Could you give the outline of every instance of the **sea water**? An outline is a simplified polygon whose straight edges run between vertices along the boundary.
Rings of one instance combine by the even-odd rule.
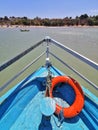
[[[90,59],[97,63],[98,63],[98,27],[49,27],[33,27],[27,28],[31,31],[27,32],[21,32],[20,30],[21,28],[17,27],[19,28],[0,28],[0,65],[17,55],[28,48],[33,45],[47,36],[49,36],[57,41],[58,41],[65,45]],[[60,49],[56,48],[54,45],[50,45],[50,50],[54,52],[57,55],[61,57],[61,59],[71,65],[93,82],[97,85],[98,85],[98,71],[79,61],[75,58],[70,56],[68,53],[66,53]],[[46,48],[44,44],[39,47],[26,56],[9,67],[2,72],[0,72],[0,86],[1,86],[9,79],[10,79],[26,65],[38,55]],[[72,77],[74,76],[80,83],[81,84],[84,86],[86,85],[88,89],[89,89],[95,94],[98,96],[97,91],[87,84],[72,72],[58,62],[53,58],[51,58],[51,62],[62,70],[63,72]],[[5,91],[7,91],[7,90],[18,82],[30,73],[31,73],[41,65],[43,65],[45,64],[45,60],[43,63],[41,59],[40,61],[33,66],[19,78],[15,82],[14,80],[13,84],[8,87]],[[44,56],[43,61],[45,58]]]

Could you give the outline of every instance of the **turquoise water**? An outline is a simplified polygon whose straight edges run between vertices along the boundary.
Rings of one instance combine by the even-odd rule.
[[[39,28],[33,27],[35,28],[28,28],[31,30],[28,32],[22,32],[21,33],[20,28],[0,28],[0,64],[1,64],[15,56],[24,50],[28,48],[42,39],[46,36],[49,36],[54,39],[60,42],[74,50],[85,56],[98,63],[98,28],[96,27],[67,27],[53,28],[43,27]],[[40,46],[40,48],[36,49],[35,50],[35,51],[26,56],[24,59],[18,61],[3,72],[0,72],[0,86],[2,86],[2,84],[14,75],[24,66],[36,57],[36,54],[40,54],[41,51],[43,51],[44,45]],[[77,59],[72,59],[70,60],[69,56],[66,52],[66,58],[64,52],[59,50],[59,51],[56,50],[54,46],[50,46],[51,50],[53,50],[55,53],[60,55],[63,60],[63,57],[65,61],[68,60],[68,63],[71,64],[79,70],[80,70],[80,68],[82,73],[86,75],[87,78],[90,78],[90,80],[94,81],[95,84],[98,84],[98,71],[96,71],[88,66],[83,64],[82,62],[77,61]],[[42,63],[43,63],[41,59],[40,62],[35,64],[33,69],[32,68],[27,71],[21,78],[17,79],[18,81],[28,73],[33,71]],[[52,62],[58,66],[60,66],[60,63],[56,64],[57,62],[53,59],[52,58],[53,61]],[[68,71],[68,75],[73,76],[75,75],[71,72],[69,71]],[[62,71],[66,72],[64,66],[62,66],[61,69]],[[92,91],[96,94],[97,94],[96,90],[92,89]],[[80,83],[82,82],[79,78]],[[80,67],[80,65],[82,65],[81,69]],[[78,79],[77,75],[76,78],[77,79]],[[89,89],[89,85],[87,85],[88,87]],[[85,84],[86,83],[82,84],[85,85]]]

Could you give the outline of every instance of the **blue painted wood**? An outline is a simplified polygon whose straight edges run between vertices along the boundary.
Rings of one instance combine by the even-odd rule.
[[[0,130],[26,130],[38,130],[39,128],[39,126],[42,120],[42,115],[40,109],[40,103],[43,98],[44,98],[45,90],[45,84],[47,73],[48,75],[47,68],[45,67],[41,67],[34,73],[33,73],[22,81],[22,82],[18,84],[10,90],[5,95],[1,97],[2,102],[3,101],[0,106]],[[52,126],[52,129],[55,130],[60,130],[58,129],[66,130],[70,129],[77,130],[77,129],[82,130],[84,129],[87,130],[91,129],[96,130],[98,125],[98,114],[97,109],[98,111],[98,104],[94,101],[96,100],[97,102],[98,98],[96,96],[92,97],[90,92],[83,87],[83,88],[85,95],[88,91],[88,97],[86,94],[85,99],[85,104],[83,109],[79,115],[71,119],[65,118],[63,123],[62,124],[60,129],[58,126],[57,126],[59,122],[58,121],[58,117],[54,115],[52,115],[50,121],[51,125],[48,125],[48,129],[46,130],[50,129],[50,126]],[[60,88],[59,85],[56,91],[54,91],[54,96],[63,98],[68,104],[72,104],[75,98],[75,94],[71,87],[63,84]],[[59,70],[56,68],[51,66],[51,71],[53,76],[62,75],[64,74]],[[45,127],[43,127],[43,130],[44,130]]]

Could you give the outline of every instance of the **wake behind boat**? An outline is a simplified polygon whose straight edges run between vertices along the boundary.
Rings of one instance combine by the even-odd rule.
[[[46,59],[45,64],[43,60],[43,65],[41,66],[20,82],[14,86],[7,92],[1,97],[0,102],[1,103],[0,108],[0,129],[3,130],[25,130],[23,129],[32,130],[71,130],[69,129],[77,130],[77,129],[81,130],[85,129],[86,130],[92,129],[90,130],[97,130],[98,126],[98,97],[97,97],[90,91],[76,81],[74,77],[71,77],[63,73],[62,71],[52,64],[52,61],[50,61],[50,56],[51,56],[65,66],[65,71],[67,68],[69,69],[79,76],[98,91],[98,86],[96,85],[81,74],[71,66],[69,66],[66,62],[61,59],[49,49],[50,44],[56,46],[69,53],[83,62],[84,62],[89,65],[96,70],[98,70],[98,64],[92,61],[78,53],[56,41],[48,37],[46,37],[46,38],[42,40],[15,57],[0,66],[0,71],[2,71],[15,62],[33,50],[37,47],[44,43],[46,43],[46,50],[29,64],[25,67],[17,74],[11,79],[2,86],[0,87],[0,91],[2,91],[6,88],[7,88],[10,83],[18,77],[33,64],[36,62],[46,54]]]

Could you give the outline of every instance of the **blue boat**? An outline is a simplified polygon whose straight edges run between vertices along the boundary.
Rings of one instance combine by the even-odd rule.
[[[18,83],[10,89],[0,97],[0,130],[73,130],[98,130],[98,97],[85,87],[81,85],[76,81],[74,77],[71,77],[65,74],[59,69],[55,66],[54,66],[50,60],[50,55],[54,58],[59,62],[65,66],[65,70],[68,68],[85,81],[89,84],[93,86],[96,91],[98,91],[98,86],[89,80],[83,75],[76,70],[76,69],[69,65],[55,54],[54,53],[50,51],[50,44],[58,47],[75,57],[81,61],[84,62],[93,68],[98,71],[98,64],[69,48],[49,37],[47,37],[42,40],[8,61],[2,65],[0,67],[0,71],[2,71],[21,58],[39,46],[43,44],[43,41],[46,45],[46,51],[45,51],[20,71],[20,72],[13,76],[14,77],[8,80],[4,85],[0,87],[0,92],[1,92],[9,86],[9,84],[22,74],[26,70],[32,65],[45,55],[46,55],[46,59],[42,66],[23,79],[22,81]]]

